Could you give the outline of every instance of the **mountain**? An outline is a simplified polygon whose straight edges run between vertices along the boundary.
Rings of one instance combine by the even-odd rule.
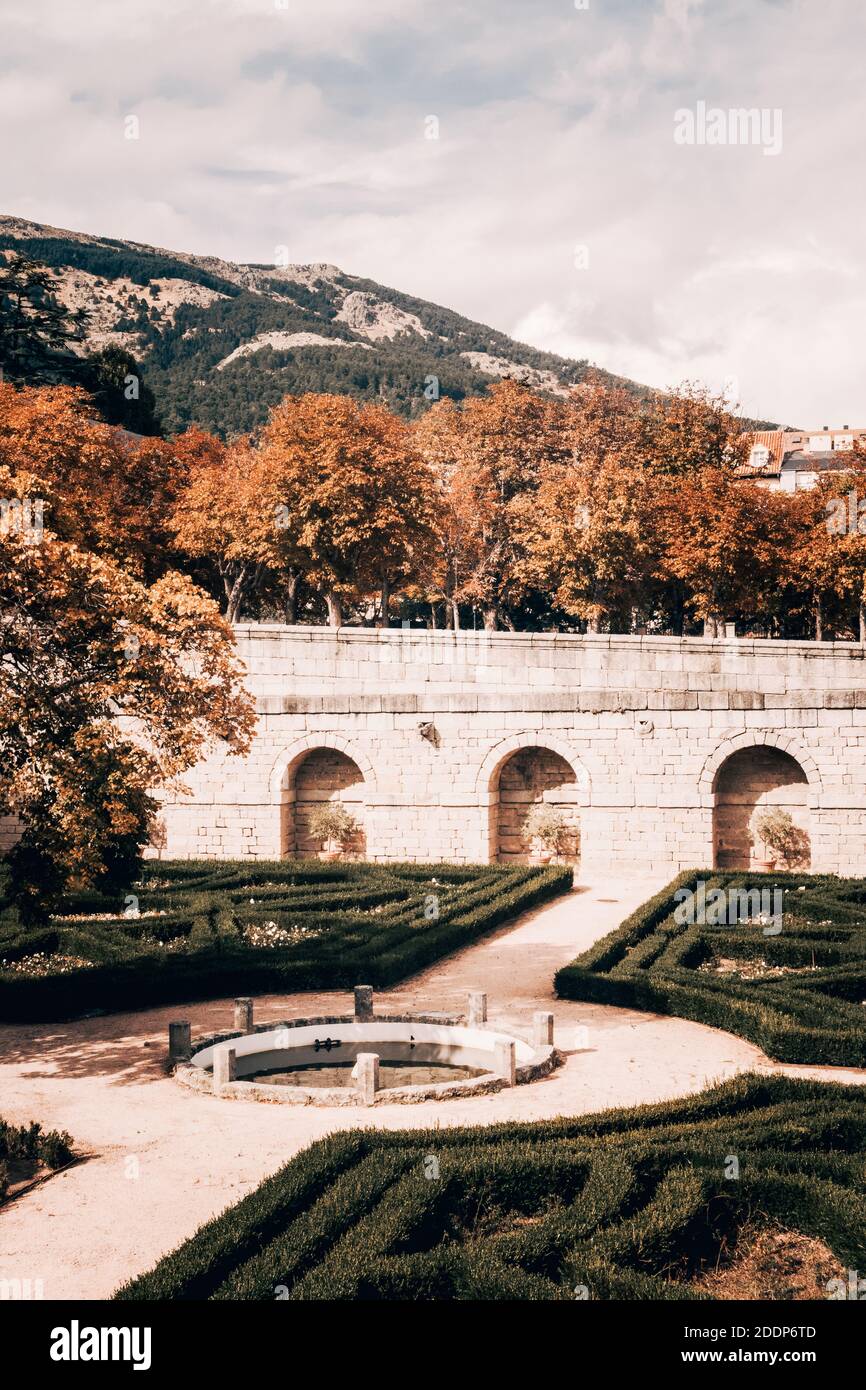
[[[131,352],[140,364],[167,433],[175,432],[194,422],[225,435],[255,428],[265,420],[269,408],[287,392],[330,391],[383,400],[406,415],[420,414],[438,393],[457,400],[482,393],[493,379],[510,376],[537,390],[563,395],[584,377],[589,365],[517,343],[505,334],[436,305],[323,264],[274,266],[242,264],[63,230],[9,216],[0,216],[0,253],[13,250],[54,270],[57,298],[70,310],[86,309],[88,328],[82,350],[92,351],[114,345]],[[601,371],[600,378],[645,395],[648,388]]]

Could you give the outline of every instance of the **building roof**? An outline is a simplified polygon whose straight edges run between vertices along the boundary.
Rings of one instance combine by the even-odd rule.
[[[781,472],[808,472],[843,471],[850,468],[849,456],[852,442],[866,443],[866,427],[846,427],[835,429],[755,431],[751,434],[753,455],[758,448],[767,450],[765,458],[757,459],[751,457],[737,468],[737,473],[741,478],[778,477]],[[821,447],[809,447],[821,440]]]
[[[851,468],[850,452],[810,452],[795,450],[784,455],[780,472],[818,472],[845,471]]]
[[[773,431],[755,431],[751,436],[753,450],[761,446],[769,452],[765,463],[755,463],[750,458],[736,468],[738,476],[746,478],[762,476],[777,476],[780,471],[784,455],[784,444],[785,432],[781,430]]]

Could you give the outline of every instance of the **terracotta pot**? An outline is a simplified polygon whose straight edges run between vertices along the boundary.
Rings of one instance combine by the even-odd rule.
[[[332,862],[341,858],[343,851],[342,843],[330,840],[324,843],[323,848],[319,851],[318,856],[319,860],[323,862]]]

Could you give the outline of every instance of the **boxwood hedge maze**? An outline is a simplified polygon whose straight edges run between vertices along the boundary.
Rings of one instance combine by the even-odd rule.
[[[847,1296],[851,1271],[866,1269],[866,1200],[863,1195],[866,1113],[858,1087],[743,1075],[692,1098],[576,1119],[434,1131],[352,1131],[316,1143],[116,1295],[122,1299],[213,1300],[702,1299],[715,1297],[713,1277],[769,1232],[805,1249],[816,1298]]]
[[[572,886],[571,867],[460,867],[452,865],[392,865],[303,862],[149,862],[143,880],[123,902],[95,894],[72,896],[45,928],[25,929],[0,895],[0,1021],[66,1018],[94,1011],[114,1011],[223,995],[347,988],[361,981],[380,987],[389,986]]]
[[[614,931],[557,973],[555,984],[558,996],[676,1015],[736,1033],[761,1047],[770,1057],[788,1063],[866,1066],[866,880],[791,874],[775,875],[709,874],[690,871],[682,874]]]

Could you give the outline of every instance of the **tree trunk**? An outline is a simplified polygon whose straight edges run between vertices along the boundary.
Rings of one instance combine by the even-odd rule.
[[[329,592],[326,597],[329,625],[333,627],[339,627],[343,625],[343,610],[341,597],[335,593]]]
[[[387,578],[383,578],[380,591],[380,609],[378,618],[376,624],[377,628],[387,628],[389,624],[390,585]]]
[[[461,631],[459,604],[453,598],[450,602],[451,624],[454,631]]]
[[[226,616],[229,623],[233,624],[238,622],[245,592],[246,573],[242,570],[234,580],[229,589],[227,585],[227,603]]]
[[[815,598],[814,609],[815,641],[820,643],[823,639],[823,619],[822,602],[820,596]]]
[[[587,619],[587,633],[595,635],[599,633],[599,618],[596,614]]]
[[[866,644],[866,600],[861,600],[859,607],[859,641]]]
[[[673,623],[674,635],[682,638],[684,631],[684,621],[685,617],[684,606],[684,598],[681,585],[677,583],[674,585],[673,602]]]
[[[287,625],[294,625],[297,620],[297,599],[298,577],[296,574],[292,574],[287,578],[286,589],[286,593],[284,609],[285,621]]]
[[[434,631],[437,630],[437,623],[436,606],[435,602],[431,602],[431,626]]]
[[[482,610],[483,614],[484,628],[488,631],[497,631],[497,610],[495,606],[490,607],[486,607]]]

